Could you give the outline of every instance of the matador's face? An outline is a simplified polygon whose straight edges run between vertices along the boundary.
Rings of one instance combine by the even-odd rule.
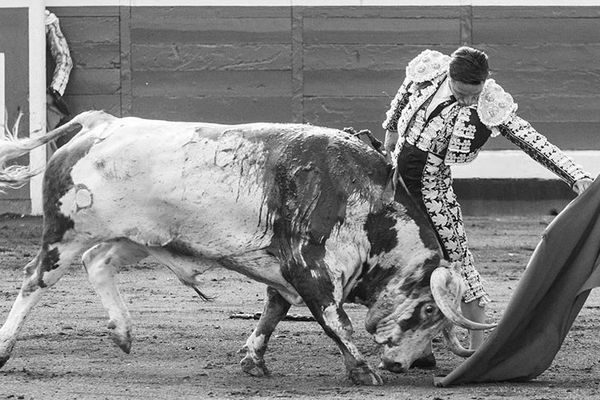
[[[466,83],[450,78],[449,85],[451,91],[454,96],[457,100],[458,104],[462,106],[470,106],[476,104],[478,100],[479,96],[483,89],[485,81],[478,84],[472,84]]]

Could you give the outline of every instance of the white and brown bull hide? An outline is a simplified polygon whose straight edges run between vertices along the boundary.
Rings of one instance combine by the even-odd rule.
[[[86,112],[74,118],[64,129],[81,130],[71,141],[56,152],[48,164],[44,178],[44,222],[41,250],[26,267],[24,284],[0,332],[0,366],[7,361],[27,314],[49,287],[56,283],[77,257],[82,256],[90,280],[108,312],[112,338],[127,353],[131,346],[131,318],[112,277],[119,267],[151,255],[171,269],[183,283],[199,292],[203,271],[218,266],[236,271],[268,285],[268,299],[258,325],[246,342],[242,370],[253,375],[268,374],[263,357],[270,335],[292,304],[306,304],[320,325],[341,349],[349,377],[360,384],[381,384],[381,377],[369,366],[352,341],[352,325],[342,306],[347,300],[364,304],[369,308],[365,327],[384,348],[382,365],[394,371],[406,370],[415,359],[422,356],[433,335],[449,324],[433,297],[429,281],[435,269],[444,270],[436,237],[426,218],[402,187],[391,191],[390,170],[383,157],[355,137],[341,131],[305,125],[263,123],[239,125],[154,121],[135,118],[117,118],[101,112]],[[441,274],[441,295],[461,296],[455,274]]]

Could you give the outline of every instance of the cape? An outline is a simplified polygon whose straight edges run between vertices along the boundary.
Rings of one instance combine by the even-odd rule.
[[[498,326],[476,352],[445,377],[434,377],[435,386],[447,386],[460,384],[505,381],[526,381],[537,377],[549,367],[560,348],[573,322],[593,288],[600,286],[600,180],[598,177],[589,188],[570,203],[548,226],[530,259],[525,272],[510,300]]]

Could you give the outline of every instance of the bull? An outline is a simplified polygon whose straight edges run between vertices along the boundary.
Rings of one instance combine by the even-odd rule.
[[[57,282],[76,258],[81,257],[89,278],[109,316],[108,328],[115,343],[128,354],[132,344],[130,315],[113,278],[119,267],[152,256],[165,265],[185,284],[204,297],[200,289],[202,274],[210,268],[221,267],[235,271],[267,285],[266,305],[257,325],[243,347],[242,371],[256,376],[269,374],[263,357],[271,334],[292,305],[305,304],[319,324],[340,349],[349,378],[355,383],[373,385],[382,384],[381,376],[367,362],[352,341],[353,326],[342,305],[347,301],[367,305],[366,329],[383,348],[381,367],[397,372],[405,370],[422,355],[433,337],[443,330],[452,350],[465,357],[473,353],[461,346],[451,328],[456,324],[469,329],[486,329],[493,326],[467,320],[458,310],[462,291],[461,278],[442,257],[436,236],[426,217],[402,185],[393,188],[390,168],[383,156],[352,135],[336,130],[306,125],[262,123],[231,125],[118,118],[96,110],[80,114],[62,128],[79,133],[53,155],[45,171],[43,193],[44,220],[41,247],[35,257],[25,268],[25,277],[20,291],[0,332],[0,366],[7,362],[27,314],[49,288]]]

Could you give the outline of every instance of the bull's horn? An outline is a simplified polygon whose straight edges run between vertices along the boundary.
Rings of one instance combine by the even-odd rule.
[[[462,284],[461,279],[457,274],[453,274],[448,268],[442,267],[438,267],[431,275],[430,285],[435,302],[446,317],[455,324],[466,329],[475,330],[483,330],[496,328],[496,324],[487,324],[475,322],[468,319],[459,311],[460,305],[460,299],[462,296]]]
[[[443,328],[443,335],[447,345],[450,350],[455,354],[462,357],[469,357],[476,351],[464,348],[456,335],[456,331],[454,330],[454,326],[450,325]]]

